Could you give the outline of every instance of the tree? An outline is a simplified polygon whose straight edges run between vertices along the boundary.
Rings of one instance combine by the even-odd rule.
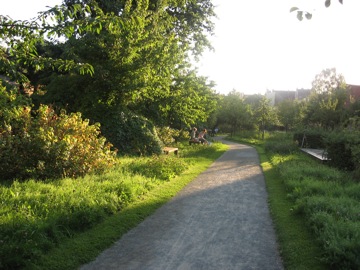
[[[90,64],[94,67],[95,75],[86,77],[77,75],[73,73],[56,76],[48,86],[46,95],[42,99],[47,103],[55,103],[72,111],[80,111],[88,117],[94,118],[93,112],[101,108],[112,109],[116,107],[130,108],[135,111],[142,112],[144,105],[158,103],[158,100],[173,100],[172,92],[177,80],[187,73],[189,64],[188,55],[192,53],[197,56],[206,46],[210,46],[205,34],[212,31],[213,26],[210,20],[213,15],[213,6],[209,0],[195,1],[138,1],[138,5],[125,6],[132,1],[99,1],[99,6],[104,7],[104,13],[112,12],[118,16],[122,27],[116,31],[103,27],[100,34],[83,32],[72,37],[64,44],[62,57],[66,59],[77,59]],[[146,109],[148,115],[159,113],[159,107],[151,106]],[[206,87],[206,82],[200,79],[195,79]],[[90,1],[76,1],[84,4]],[[75,1],[67,1],[67,4],[74,3]],[[153,113],[148,111],[153,108]]]
[[[326,129],[333,129],[341,124],[341,123],[346,117],[347,111],[345,107],[346,100],[348,99],[348,94],[346,90],[346,84],[344,78],[341,74],[337,74],[335,69],[325,69],[319,74],[317,74],[312,84],[312,94],[308,103],[307,106],[304,118],[304,123],[307,125],[319,126]]]
[[[245,104],[244,100],[243,95],[235,90],[232,90],[228,95],[224,96],[221,102],[221,108],[219,112],[218,119],[219,123],[228,125],[230,128],[231,135],[235,134],[235,132],[242,128],[246,127],[251,118],[251,113],[249,105]]]
[[[194,101],[202,101],[195,106],[204,105],[203,109],[208,109],[205,103],[212,104],[211,85],[195,73],[187,78],[190,89],[184,88],[178,83],[189,74],[190,55],[198,56],[207,47],[211,47],[206,35],[212,34],[213,28],[212,18],[215,14],[211,0],[175,0],[169,1],[151,0],[139,0],[135,1],[121,0],[96,1],[92,0],[66,0],[65,4],[40,14],[39,19],[27,22],[14,21],[2,16],[0,23],[4,27],[0,35],[6,39],[8,51],[4,49],[0,56],[12,69],[4,65],[3,71],[9,75],[13,69],[25,81],[31,79],[34,84],[38,83],[36,76],[27,76],[22,67],[34,67],[35,74],[46,68],[53,68],[57,71],[47,77],[47,82],[42,91],[31,97],[39,103],[54,104],[71,112],[78,112],[95,122],[105,120],[100,116],[109,111],[121,112],[130,110],[137,113],[143,113],[144,106],[151,105],[146,107],[145,114],[162,123],[160,117],[169,115],[170,110],[161,104],[169,104],[178,97],[183,97],[181,110],[171,110],[171,124],[179,124],[178,118],[183,123],[192,122],[190,112],[195,108]],[[56,54],[47,55],[36,50],[36,46],[45,44],[45,35],[57,48]],[[58,43],[53,39],[58,36],[65,37],[65,43]],[[47,17],[53,18],[55,23],[49,25]],[[211,109],[199,116],[203,118],[210,113]],[[11,79],[19,81],[19,77],[11,76]],[[30,54],[27,48],[31,45]],[[178,105],[178,100],[173,106]]]
[[[298,101],[294,100],[285,100],[283,101],[277,105],[277,116],[280,122],[285,128],[286,132],[301,122],[301,105]]]
[[[255,108],[254,113],[254,117],[256,120],[259,126],[259,131],[260,129],[262,136],[262,140],[263,138],[264,140],[266,127],[272,124],[275,124],[276,120],[276,115],[274,109],[270,105],[270,101],[266,97],[262,97],[257,107]]]

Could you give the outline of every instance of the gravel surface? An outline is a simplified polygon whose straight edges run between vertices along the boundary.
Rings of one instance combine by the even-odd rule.
[[[233,269],[260,269],[283,269],[269,212],[267,201],[267,192],[256,149],[245,145],[224,141],[231,148],[212,164],[210,168],[201,174],[169,202],[160,208],[151,216],[146,219],[138,226],[130,231],[111,247],[98,256],[95,261],[81,267],[82,270],[117,269],[142,269],[146,270],[179,269],[214,269],[218,270]]]

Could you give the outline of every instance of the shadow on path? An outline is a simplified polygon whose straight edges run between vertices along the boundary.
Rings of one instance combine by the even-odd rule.
[[[262,269],[283,269],[281,259],[277,248],[276,239],[268,208],[266,187],[256,151],[248,146],[224,141],[230,145],[230,149],[211,165],[211,167],[200,175],[169,202],[160,208],[151,216],[146,219],[138,226],[127,233],[110,248],[106,250],[94,261],[81,267],[82,270],[95,269],[170,269]]]

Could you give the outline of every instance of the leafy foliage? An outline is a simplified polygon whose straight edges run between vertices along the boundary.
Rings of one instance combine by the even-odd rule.
[[[104,126],[103,118],[96,114],[100,111],[132,111],[135,115],[143,116],[159,126],[168,125],[180,129],[198,120],[204,122],[216,106],[212,84],[207,82],[206,78],[200,77],[190,67],[190,55],[197,56],[210,46],[207,35],[213,33],[214,6],[210,0],[194,1],[190,0],[160,1],[122,1],[66,0],[63,5],[57,6],[39,14],[38,18],[28,21],[14,21],[7,17],[1,16],[0,23],[3,27],[0,33],[0,38],[4,39],[6,49],[2,48],[0,60],[2,64],[0,71],[15,81],[20,82],[30,81],[34,88],[35,92],[32,98],[36,104],[53,104],[70,112],[80,112],[92,122],[99,122]],[[140,145],[131,146],[134,152],[139,152]],[[59,37],[63,37],[63,44],[55,40]],[[38,92],[38,84],[43,84]]]
[[[189,131],[185,130],[181,130],[173,129],[169,127],[158,127],[157,129],[156,127],[157,133],[161,141],[166,145],[171,145],[177,142],[184,141],[188,139],[189,137]]]
[[[278,118],[281,124],[285,127],[285,131],[291,130],[295,127],[300,125],[302,118],[301,120],[302,105],[299,101],[287,100],[283,100],[277,107],[277,112]]]
[[[1,103],[6,104],[0,117],[2,121],[0,124],[0,175],[1,179],[34,177],[35,178],[53,178],[65,176],[75,177],[84,175],[88,173],[94,173],[101,172],[113,165],[114,161],[115,152],[110,150],[110,144],[106,143],[105,137],[100,137],[100,130],[99,125],[89,125],[88,120],[82,120],[80,113],[67,115],[64,111],[58,115],[49,106],[42,106],[36,111],[32,111],[30,107],[22,105],[17,99],[15,93],[2,88],[0,95]],[[16,98],[13,102],[5,102],[7,101]]]
[[[120,154],[145,155],[160,154],[162,151],[162,145],[163,145],[158,136],[154,125],[150,121],[143,117],[128,111],[115,111],[113,112],[109,112],[105,115],[101,115],[104,117],[103,123],[104,122],[102,129],[103,133],[114,146],[114,147],[118,149]]]

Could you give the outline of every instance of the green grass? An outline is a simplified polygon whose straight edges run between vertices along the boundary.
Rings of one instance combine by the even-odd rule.
[[[139,159],[122,158],[118,169],[106,175],[81,179],[66,179],[48,183],[31,181],[0,186],[3,205],[10,205],[4,201],[6,195],[8,200],[14,200],[14,196],[19,196],[18,205],[23,212],[19,221],[18,228],[9,226],[12,231],[12,235],[19,234],[18,245],[13,247],[13,251],[19,249],[29,258],[23,257],[21,269],[74,269],[92,260],[105,249],[110,246],[125,233],[150,215],[159,207],[168,201],[227,150],[226,145],[216,143],[209,147],[179,145],[179,158],[173,155],[165,156],[159,159],[155,157],[142,159],[144,164],[150,164],[151,170],[146,172],[147,177],[138,176],[144,168],[139,165]],[[61,204],[57,207],[64,210],[66,214],[52,225],[56,229],[50,230],[51,224],[44,224],[50,219],[31,216],[32,212],[41,212],[44,217],[55,205],[49,206],[48,210],[39,210],[38,208],[45,205],[46,199],[52,197],[61,197],[53,204]],[[31,253],[41,238],[50,238],[49,234],[60,234],[50,236],[56,240],[56,244],[46,243],[49,251],[36,254]],[[178,166],[184,166],[184,170],[176,176],[169,170],[157,170],[157,163]],[[75,229],[65,222],[72,218],[71,224],[76,223]],[[160,178],[154,177],[157,173],[164,172]],[[0,262],[0,268],[10,268]],[[40,197],[43,204],[35,204]],[[33,220],[24,219],[24,213]],[[113,200],[112,205],[105,204],[109,200]],[[41,226],[46,226],[46,230],[42,233]],[[167,159],[175,161],[166,163],[163,159]],[[135,170],[140,170],[134,175],[130,174]],[[108,200],[103,200],[102,196],[108,196]],[[6,253],[6,247],[3,246],[2,251]],[[67,226],[60,225],[63,221]],[[124,175],[130,176],[125,180]],[[64,205],[70,200],[68,206]],[[120,197],[120,202],[116,201]],[[64,226],[61,230],[59,226]],[[32,200],[34,204],[30,204]]]
[[[304,216],[297,213],[292,210],[294,203],[288,197],[288,191],[285,186],[282,177],[279,172],[271,163],[264,149],[264,142],[256,139],[244,139],[237,137],[233,137],[232,140],[248,144],[255,147],[259,155],[261,164],[264,174],[269,198],[268,196],[270,210],[277,236],[280,252],[286,269],[328,269],[328,266],[321,261],[322,254],[322,250],[319,244],[314,239],[314,235],[308,228]]]

